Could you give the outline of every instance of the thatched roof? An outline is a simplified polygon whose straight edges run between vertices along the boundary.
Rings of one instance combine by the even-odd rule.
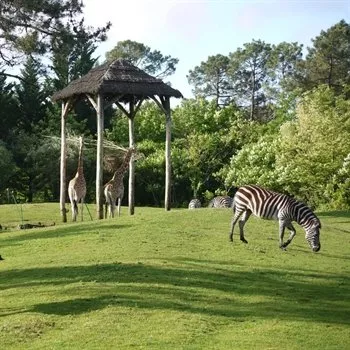
[[[162,96],[179,98],[183,97],[180,91],[172,88],[161,80],[151,76],[127,61],[122,59],[118,59],[111,62],[108,62],[90,70],[87,74],[80,78],[71,82],[67,87],[53,94],[52,100],[56,101],[61,100],[65,100],[72,97],[85,97],[85,94],[93,94],[102,93],[106,96],[120,95],[124,95],[126,100],[131,95],[144,98],[152,96]]]

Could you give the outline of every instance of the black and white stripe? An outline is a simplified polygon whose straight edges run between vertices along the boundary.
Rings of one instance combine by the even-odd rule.
[[[201,208],[201,203],[199,199],[193,199],[189,202],[188,209],[194,209]]]
[[[299,225],[303,227],[306,233],[305,237],[309,244],[312,250],[316,252],[320,250],[321,245],[319,239],[321,224],[319,220],[309,207],[302,203],[286,195],[274,192],[257,186],[250,185],[240,187],[236,193],[233,202],[234,213],[231,224],[230,240],[233,241],[233,234],[235,223],[241,218],[239,222],[240,234],[240,240],[246,243],[248,243],[244,237],[244,233],[243,228],[252,213],[258,217],[265,219],[279,220],[279,240],[280,248],[284,249],[290,244],[296,233],[291,221],[296,221]],[[287,241],[283,242],[285,228],[290,229],[290,235]]]
[[[209,202],[208,207],[209,208],[231,208],[232,206],[233,201],[232,197],[228,196],[219,196],[215,197]]]

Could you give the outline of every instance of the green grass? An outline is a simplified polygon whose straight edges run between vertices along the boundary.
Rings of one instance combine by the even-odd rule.
[[[22,206],[24,222],[51,224],[55,222],[55,226],[26,230],[15,229],[22,219],[14,205],[0,205],[0,224],[8,229],[0,232],[0,253],[6,260],[0,262],[0,343],[2,349],[336,349],[350,349],[350,247],[350,214],[337,212],[319,213],[323,228],[321,234],[322,250],[318,253],[312,253],[305,240],[303,231],[298,227],[296,237],[285,253],[278,248],[278,223],[251,218],[246,227],[247,245],[242,244],[236,234],[233,245],[227,241],[231,214],[229,210],[202,209],[198,210],[176,209],[169,212],[155,208],[136,208],[135,216],[128,216],[126,208],[122,208],[122,217],[111,220],[91,221],[87,213],[83,222],[62,224],[60,220],[58,204],[27,204]],[[95,218],[95,208],[91,205],[90,212]]]

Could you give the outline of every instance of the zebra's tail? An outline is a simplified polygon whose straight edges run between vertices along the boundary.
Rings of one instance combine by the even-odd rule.
[[[236,207],[234,199],[232,201],[232,205],[231,205],[233,212],[234,214],[236,210]]]

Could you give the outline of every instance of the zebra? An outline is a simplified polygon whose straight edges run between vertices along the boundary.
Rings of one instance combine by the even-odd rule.
[[[195,198],[196,199],[193,199],[189,202],[188,209],[194,209],[201,208],[201,203],[199,199]]]
[[[252,213],[258,217],[265,219],[279,220],[279,247],[284,250],[289,245],[296,234],[292,221],[296,221],[299,225],[303,227],[306,233],[305,237],[310,247],[314,252],[318,252],[321,247],[319,236],[321,227],[320,221],[310,208],[304,204],[286,195],[282,194],[254,185],[247,185],[239,188],[235,195],[233,202],[233,208],[234,214],[231,223],[231,231],[229,237],[230,241],[233,242],[233,235],[234,227],[242,214],[243,215],[239,222],[240,234],[240,240],[245,243],[248,243],[244,236],[243,228]],[[283,242],[285,228],[290,229],[290,235],[287,241]]]
[[[233,201],[232,197],[228,196],[219,196],[215,197],[209,202],[208,207],[209,208],[231,208],[233,203]]]

